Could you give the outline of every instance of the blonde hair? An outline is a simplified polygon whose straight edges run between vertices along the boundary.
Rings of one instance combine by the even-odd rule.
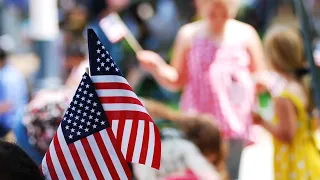
[[[309,99],[308,104],[308,110],[311,111],[313,107],[313,100],[310,85],[311,80],[310,76],[305,76],[297,74],[299,70],[307,69],[306,68],[304,49],[304,45],[303,40],[297,28],[294,28],[290,26],[280,25],[274,25],[268,31],[264,41],[265,51],[270,64],[274,69],[281,74],[291,75],[302,85]]]
[[[293,73],[297,69],[305,68],[305,61],[304,54],[303,41],[297,29],[282,25],[276,25],[271,27],[266,36],[264,43],[265,47],[265,51],[271,66],[276,70],[281,73]]]

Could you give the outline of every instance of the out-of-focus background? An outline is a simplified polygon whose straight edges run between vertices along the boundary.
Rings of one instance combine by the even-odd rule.
[[[9,61],[22,72],[28,83],[30,93],[44,87],[58,87],[65,84],[66,80],[72,69],[80,63],[76,60],[68,60],[68,55],[76,53],[78,47],[65,47],[75,43],[82,44],[83,53],[86,54],[86,45],[85,37],[87,28],[96,28],[104,43],[110,46],[109,50],[119,63],[124,74],[129,75],[131,69],[138,65],[134,52],[124,40],[112,45],[98,26],[98,20],[109,7],[101,1],[71,0],[50,0],[45,2],[34,0],[1,0],[0,5],[0,11],[1,15],[0,22],[1,47],[5,48],[10,54]],[[171,56],[172,45],[178,30],[184,24],[197,20],[197,16],[193,1],[171,0],[128,0],[115,6],[125,23],[144,49],[152,50],[157,52],[167,59]],[[237,15],[236,19],[250,24],[257,30],[262,40],[266,30],[271,24],[282,22],[299,26],[298,20],[294,13],[292,1],[286,0],[279,1],[251,0],[241,0],[241,7]],[[178,95],[170,93],[159,87],[151,77],[147,77],[137,83],[136,92],[142,96],[151,97],[176,104]],[[319,2],[315,0],[308,0],[304,2],[315,32],[320,28],[320,17]]]
[[[45,152],[45,145],[39,142],[47,143],[46,139],[40,133],[54,134],[54,125],[65,107],[64,102],[68,102],[68,98],[72,97],[75,88],[82,73],[88,65],[87,58],[86,28],[93,28],[101,39],[109,51],[138,96],[154,99],[178,110],[180,94],[171,92],[160,86],[153,77],[140,68],[135,53],[126,41],[122,40],[114,44],[106,36],[99,24],[100,19],[112,11],[117,12],[144,50],[151,50],[160,54],[165,60],[169,60],[172,55],[173,42],[180,27],[187,23],[200,19],[196,12],[194,1],[190,0],[0,0],[0,47],[7,53],[6,62],[10,67],[3,70],[0,67],[0,98],[1,108],[6,108],[6,104],[1,103],[1,98],[5,95],[2,87],[5,83],[11,91],[10,96],[17,108],[16,112],[7,124],[16,124],[5,133],[7,140],[20,142],[38,164],[41,160],[36,151]],[[241,0],[241,6],[237,14],[236,19],[251,25],[256,29],[262,41],[267,30],[272,24],[281,23],[293,25],[302,28],[292,1],[288,0]],[[245,148],[241,159],[240,174],[240,180],[273,180],[273,152],[271,136],[263,130],[259,129],[259,142]],[[307,42],[314,47],[312,50],[316,63],[320,65],[320,39],[317,34],[320,30],[320,0],[303,0],[308,15],[307,19],[310,23],[312,31],[307,32],[312,38],[312,42]],[[51,113],[42,116],[48,116],[47,124],[37,126],[37,119],[35,114],[43,108],[47,102],[56,104]],[[31,123],[27,120],[36,119]],[[51,122],[56,115],[56,121]],[[27,133],[20,131],[27,129]],[[46,128],[48,130],[38,132]],[[29,142],[25,146],[23,142]],[[30,144],[38,150],[33,149]]]

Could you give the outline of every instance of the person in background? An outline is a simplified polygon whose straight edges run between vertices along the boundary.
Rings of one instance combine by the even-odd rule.
[[[270,62],[272,68],[279,74],[281,78],[285,80],[285,85],[278,94],[273,93],[274,109],[275,114],[272,123],[265,120],[257,113],[253,112],[252,117],[255,123],[260,125],[270,132],[273,136],[274,152],[274,172],[275,180],[302,179],[314,180],[320,178],[320,155],[315,145],[313,137],[313,131],[311,124],[310,115],[313,111],[311,94],[309,90],[310,86],[307,77],[308,69],[306,69],[304,53],[303,42],[298,30],[287,26],[277,25],[268,30],[265,40],[265,49],[268,61]]]
[[[16,139],[16,143],[30,156],[37,165],[40,165],[41,161],[47,150],[54,136],[66,109],[67,109],[70,99],[70,98],[74,92],[73,89],[42,89],[36,93],[26,107],[23,116],[17,123],[13,130],[15,134]]]
[[[103,44],[112,56],[116,64],[120,65],[124,57],[124,51],[120,43],[114,44],[111,43],[108,39],[100,26],[100,20],[106,16],[111,12],[116,11],[116,12],[121,10],[128,5],[130,1],[128,0],[91,0],[87,1],[87,6],[89,18],[89,23],[88,28],[91,28],[96,32]],[[86,32],[83,33],[86,34]],[[121,66],[120,69],[122,69]]]
[[[14,144],[8,142],[0,141],[0,176],[1,180],[19,180],[24,179],[41,180],[45,180],[39,168],[25,152],[18,146]]]
[[[208,161],[204,158],[199,150],[194,143],[183,138],[179,137],[173,137],[171,136],[162,140],[161,159],[161,166],[160,170],[154,170],[138,164],[134,164],[134,173],[139,180],[196,180],[202,180],[206,179],[215,180],[220,180],[219,174],[212,167]]]
[[[164,140],[169,139],[172,137],[179,137],[185,140],[194,144],[198,148],[202,155],[218,173],[221,180],[229,180],[228,173],[226,167],[227,147],[225,141],[222,139],[220,131],[214,123],[210,115],[184,113],[179,111],[174,110],[160,102],[154,100],[148,99],[142,99],[142,102],[160,130],[162,136]],[[201,173],[201,168],[199,169],[194,169],[195,173]],[[174,144],[173,147],[177,147]]]
[[[255,72],[265,70],[265,66],[262,46],[258,35],[254,28],[247,24],[234,20],[239,4],[239,0],[195,0],[196,7],[202,18],[201,20],[185,25],[179,30],[173,52],[173,57],[169,65],[157,54],[151,51],[142,51],[138,53],[137,57],[141,65],[155,77],[155,78],[162,86],[174,91],[183,90],[181,101],[181,110],[184,112],[195,112],[211,114],[220,130],[223,138],[228,140],[230,145],[230,156],[228,157],[227,164],[231,179],[238,179],[238,174],[242,150],[246,141],[250,141],[251,127],[251,121],[250,114],[254,99],[255,90],[251,75]]]
[[[83,41],[79,40],[71,40],[71,42],[67,43],[65,49],[65,58],[66,56],[65,66],[68,72],[68,76],[64,84],[68,87],[72,87],[76,88],[79,84],[81,80],[82,75],[86,70],[85,68],[89,68],[89,64],[87,56],[86,45]]]
[[[0,46],[0,138],[5,136],[14,126],[17,121],[20,117],[19,116],[23,110],[24,106],[28,100],[28,90],[26,82],[22,74],[12,66],[8,62],[7,56],[7,52]]]
[[[184,115],[184,117],[176,122],[178,126],[184,134],[186,139],[187,139],[194,143],[200,150],[202,154],[213,166],[219,172],[221,180],[229,180],[228,173],[226,167],[227,147],[221,136],[219,129],[215,125],[211,117],[206,115],[196,114],[192,115]]]

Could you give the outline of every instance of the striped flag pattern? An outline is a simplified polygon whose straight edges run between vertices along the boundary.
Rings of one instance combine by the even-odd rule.
[[[51,143],[44,157],[40,167],[43,174],[45,175],[46,179],[59,180],[65,179],[100,180],[110,179],[117,180],[127,180],[131,179],[131,173],[128,165],[123,157],[119,147],[118,147],[110,126],[105,115],[101,104],[88,74],[85,73],[73,99],[64,115],[56,134]]]
[[[161,146],[160,135],[158,129],[142,104],[113,60],[93,30],[89,29],[88,32],[89,57],[91,78],[94,84],[95,88],[103,107],[118,143],[125,158],[128,162],[144,164],[153,168],[160,169]]]

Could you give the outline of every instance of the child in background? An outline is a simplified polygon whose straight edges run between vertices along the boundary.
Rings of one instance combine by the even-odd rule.
[[[179,131],[181,131],[182,136],[188,141],[192,142],[200,151],[202,155],[209,163],[219,174],[219,180],[228,180],[228,174],[226,168],[226,164],[227,150],[225,142],[222,138],[220,131],[214,123],[211,117],[207,115],[197,114],[184,113],[174,110],[159,102],[153,100],[147,99],[142,99],[142,102],[146,108],[149,113],[154,119],[159,119],[170,121],[165,123],[163,122],[161,123],[157,120],[154,121],[160,129],[161,134],[165,134],[166,131],[171,131],[172,133],[172,128],[175,128]],[[188,165],[194,168],[195,173],[201,174],[201,170],[195,166]],[[191,153],[191,151],[185,151],[185,153]],[[170,144],[175,147],[178,145]],[[182,145],[186,143],[181,142]],[[165,155],[169,158],[171,156]],[[161,166],[162,169],[166,167]],[[168,144],[169,147],[170,140]]]
[[[308,72],[305,66],[304,52],[303,47],[303,41],[298,31],[292,28],[278,25],[270,29],[265,38],[265,49],[268,61],[272,67],[286,82],[284,87],[279,94],[273,94],[274,108],[275,115],[271,124],[256,113],[252,113],[253,121],[260,125],[270,132],[273,136],[274,150],[274,172],[275,180],[302,179],[314,180],[320,178],[320,156],[313,141],[310,116],[312,109],[311,105],[312,103],[308,89],[310,85],[304,86],[305,76]]]
[[[183,119],[176,121],[177,125],[182,131],[185,136],[185,138],[189,140],[195,144],[199,148],[201,152],[212,165],[216,168],[220,175],[220,179],[225,180],[229,179],[226,167],[227,147],[221,136],[220,131],[214,123],[211,117],[206,115],[195,114],[193,115],[183,115],[182,117]]]
[[[140,64],[155,77],[155,78],[163,87],[173,90],[179,90],[183,89],[181,100],[181,110],[184,112],[195,112],[209,114],[215,117],[215,122],[222,133],[223,137],[229,141],[231,152],[227,164],[232,179],[238,179],[238,174],[241,155],[245,142],[250,139],[251,124],[250,113],[254,100],[254,85],[251,77],[252,73],[265,69],[262,48],[259,37],[255,29],[247,24],[237,21],[233,19],[237,12],[239,5],[239,0],[195,0],[196,8],[203,19],[184,26],[179,30],[173,52],[173,57],[169,65],[156,53],[149,51],[142,51],[137,54]]]
[[[162,146],[161,165],[160,170],[155,170],[138,164],[134,164],[134,172],[139,180],[221,180],[219,175],[210,164],[202,155],[198,148],[191,141],[184,139],[180,137],[170,137],[162,140]]]

